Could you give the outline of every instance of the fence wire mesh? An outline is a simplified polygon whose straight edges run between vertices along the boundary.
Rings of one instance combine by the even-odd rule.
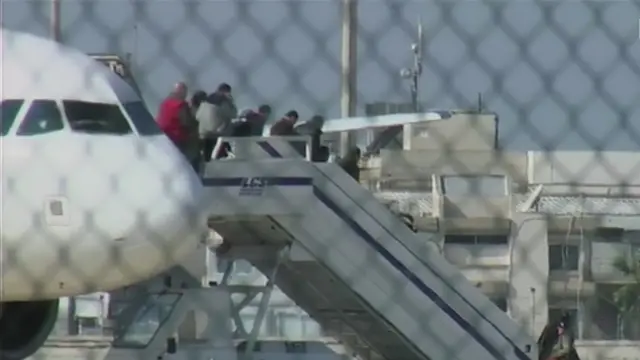
[[[467,353],[481,349],[491,354],[496,345],[482,342],[481,320],[468,314],[454,321],[458,309],[470,305],[494,318],[493,303],[506,312],[534,342],[546,323],[569,311],[580,354],[586,359],[636,358],[640,333],[640,245],[635,228],[640,211],[637,149],[640,144],[640,55],[639,34],[640,4],[632,2],[428,1],[359,1],[357,7],[357,113],[363,115],[377,103],[402,104],[411,102],[410,84],[400,71],[412,66],[417,23],[424,25],[423,71],[417,84],[420,109],[474,109],[481,93],[484,116],[500,115],[490,130],[470,120],[457,127],[427,127],[429,138],[415,141],[426,149],[402,154],[392,151],[361,161],[360,180],[376,197],[359,189],[341,190],[314,177],[314,187],[332,191],[331,199],[349,219],[343,223],[310,200],[311,218],[333,220],[336,224],[309,225],[303,247],[341,271],[331,274],[323,267],[285,263],[274,281],[283,293],[275,294],[259,335],[301,339],[304,323],[289,324],[288,295],[322,328],[308,337],[333,336],[364,358],[366,348],[387,359],[469,359]],[[62,93],[75,81],[56,72],[66,69],[57,56],[16,62],[16,45],[28,54],[45,54],[2,39],[2,280],[0,294],[4,300],[25,300],[112,290],[112,300],[120,295],[113,288],[156,275],[199,247],[209,204],[195,176],[175,150],[161,150],[165,140],[152,140],[157,130],[133,95],[119,107],[30,95],[13,97],[29,83],[34,94],[47,94],[59,81]],[[196,90],[211,92],[221,83],[230,83],[236,108],[240,110],[268,103],[274,111],[270,124],[294,108],[304,120],[318,114],[328,119],[340,117],[342,72],[341,61],[342,2],[336,1],[89,1],[60,1],[60,42],[89,54],[118,54],[124,61],[145,103],[154,116],[175,83],[183,80],[192,96]],[[58,314],[43,303],[3,303],[0,314],[0,358],[17,359],[41,346],[55,322],[54,335],[76,332],[80,316],[59,327],[67,307]],[[439,299],[428,289],[420,293],[420,274],[401,280],[401,274],[429,272],[433,250],[414,256],[407,223],[424,243],[435,243],[440,253],[493,301],[485,303],[437,286]],[[51,3],[46,1],[2,1],[2,28],[50,37]],[[155,300],[154,319],[145,318],[146,311],[122,311],[113,330],[116,339],[124,324],[138,323],[133,343],[147,345],[175,299]],[[213,227],[223,235],[243,233],[243,240],[270,238],[253,222],[234,228],[218,223]],[[270,274],[273,261],[251,261],[253,268],[234,275],[245,284],[257,282],[256,271]],[[343,297],[341,288],[376,284],[377,298]],[[236,196],[237,189],[215,193],[239,214],[252,213]],[[268,161],[255,173],[289,176],[297,172]],[[268,192],[284,209],[295,202],[282,186]],[[401,215],[402,221],[378,220],[370,214],[385,213],[376,198]],[[87,136],[74,140],[55,136],[70,129]],[[51,357],[57,342],[37,352],[37,359]],[[392,323],[392,328],[367,314],[372,308]],[[80,358],[103,358],[103,352],[86,350]],[[476,133],[482,141],[467,145],[468,133]],[[504,324],[493,336],[515,331]],[[438,355],[421,353],[428,342]],[[359,146],[366,147],[367,136],[356,135]],[[350,183],[342,171],[332,180]],[[208,174],[221,184],[226,174]],[[92,84],[76,79],[85,93]],[[588,340],[619,341],[601,346]],[[152,358],[148,349],[132,356]],[[125,140],[127,134],[136,134],[140,142]],[[454,287],[470,287],[458,277]]]

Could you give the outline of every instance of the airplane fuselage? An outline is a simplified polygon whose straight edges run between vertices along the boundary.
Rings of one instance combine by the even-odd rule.
[[[51,299],[100,290],[104,291],[128,285],[150,277],[166,269],[195,250],[202,234],[199,207],[201,197],[199,180],[183,158],[163,135],[152,137],[96,135],[62,132],[32,137],[0,137],[0,148],[3,165],[1,176],[2,192],[0,261],[1,275],[0,298],[4,301],[25,301]]]

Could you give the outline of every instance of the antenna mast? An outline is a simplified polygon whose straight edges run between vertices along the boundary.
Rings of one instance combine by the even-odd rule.
[[[410,88],[412,109],[417,114],[420,110],[418,95],[419,87],[419,79],[422,74],[423,48],[424,39],[423,38],[423,27],[420,19],[419,21],[417,31],[417,41],[411,44],[411,50],[413,54],[413,66],[410,68],[404,68],[400,71],[403,78],[411,80],[411,84]]]

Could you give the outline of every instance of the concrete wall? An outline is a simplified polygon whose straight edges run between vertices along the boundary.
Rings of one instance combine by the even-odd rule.
[[[497,119],[495,115],[488,114],[480,115],[459,113],[446,120],[433,121],[415,125],[406,126],[404,134],[404,148],[416,150],[436,150],[446,148],[453,150],[486,150],[495,148],[498,128]]]
[[[576,341],[576,346],[581,360],[640,360],[640,342],[634,341]]]
[[[509,281],[510,285],[509,306],[509,313],[514,320],[526,329],[538,335],[547,323],[548,311],[548,300],[547,291],[549,271],[549,259],[547,237],[547,222],[544,216],[540,214],[529,214],[519,213],[513,215],[513,223],[510,242],[511,262]]]
[[[597,195],[640,195],[640,157],[637,153],[623,152],[605,152],[599,153],[586,151],[542,152],[502,152],[485,149],[459,149],[435,148],[433,149],[415,149],[404,151],[383,150],[379,159],[369,161],[364,165],[367,169],[364,173],[367,178],[393,179],[427,179],[432,175],[470,175],[477,174],[504,175],[508,177],[513,189],[518,189],[522,192],[526,191],[526,184],[544,184],[546,194],[580,192]],[[580,185],[570,185],[577,182]]]
[[[547,153],[541,152],[529,152],[530,163],[529,178],[531,182],[547,184],[572,183],[610,185],[613,191],[623,183],[631,185],[640,185],[640,157],[637,152],[621,152],[564,151]],[[632,193],[640,194],[640,188],[635,188]]]
[[[486,197],[458,196],[444,196],[443,211],[444,218],[469,218],[486,219],[489,224],[493,223],[494,218],[505,219],[510,217],[511,207],[511,196],[495,197],[490,198]]]
[[[505,153],[486,150],[469,150],[447,151],[439,149],[437,150],[381,151],[379,165],[381,178],[396,177],[404,178],[421,177],[426,178],[434,174],[443,175],[486,174],[497,175],[507,175],[516,181],[527,182],[527,158],[525,153]]]
[[[449,244],[444,244],[444,255],[447,260],[453,264],[460,267],[510,267],[510,250],[508,245],[471,245]]]

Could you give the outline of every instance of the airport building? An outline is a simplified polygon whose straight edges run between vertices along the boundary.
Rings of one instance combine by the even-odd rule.
[[[413,214],[416,228],[430,241],[434,241],[448,260],[459,267],[467,278],[522,325],[538,335],[547,321],[563,312],[570,312],[576,321],[577,336],[582,341],[586,359],[597,358],[585,352],[609,351],[613,348],[630,350],[619,357],[612,355],[606,358],[640,359],[640,320],[638,312],[628,313],[616,295],[635,287],[636,295],[640,279],[620,272],[615,264],[623,259],[631,263],[640,261],[640,173],[636,170],[640,164],[640,154],[628,152],[507,152],[497,150],[497,118],[490,114],[480,116],[460,113],[448,120],[423,124],[405,130],[404,151],[382,151],[380,156],[369,161],[363,183],[398,211]]]
[[[426,243],[436,246],[447,260],[458,267],[469,280],[521,325],[537,336],[547,322],[565,311],[573,314],[581,357],[586,360],[615,359],[640,359],[640,318],[632,303],[625,303],[620,294],[630,289],[637,291],[640,279],[623,274],[617,265],[622,259],[631,262],[640,258],[640,170],[640,154],[628,152],[502,152],[497,141],[498,118],[492,114],[453,113],[445,120],[405,126],[402,150],[383,150],[362,163],[361,183],[393,210],[413,216],[413,224]],[[275,291],[260,332],[260,336],[293,339],[312,339],[325,335],[319,326],[282,293]],[[264,277],[246,261],[234,261],[234,280],[249,285],[264,282]],[[210,279],[218,278],[228,264],[210,255]],[[258,310],[257,303],[243,310],[243,322],[252,323]]]

